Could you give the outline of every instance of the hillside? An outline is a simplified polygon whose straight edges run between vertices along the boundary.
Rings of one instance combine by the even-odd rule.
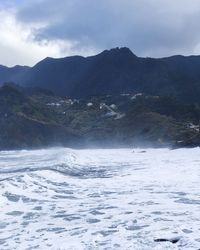
[[[171,146],[195,146],[200,145],[199,121],[200,119],[200,109],[198,105],[194,105],[182,104],[173,98],[143,95],[142,94],[94,96],[94,97],[79,99],[67,98],[37,92],[28,95],[9,85],[6,85],[0,88],[0,130],[4,132],[0,134],[0,149],[33,148],[52,146],[91,147],[113,147],[152,146],[156,147]]]

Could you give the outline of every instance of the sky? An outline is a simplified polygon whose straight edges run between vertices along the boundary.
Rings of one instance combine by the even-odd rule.
[[[62,57],[74,55],[78,55],[87,56],[96,54],[106,49],[117,47],[129,47],[136,55],[144,57],[163,57],[178,54],[187,55],[196,54],[200,54],[200,34],[199,30],[200,16],[200,0],[60,0],[0,0],[0,64],[9,66],[13,66],[18,64],[31,66],[46,57]]]

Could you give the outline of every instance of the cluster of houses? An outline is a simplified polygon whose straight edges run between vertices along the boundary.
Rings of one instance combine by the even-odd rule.
[[[105,110],[106,112],[104,115],[104,117],[112,117],[117,120],[123,118],[125,115],[126,114],[122,113],[117,110],[117,106],[114,104],[108,105],[105,103],[100,103],[99,105],[99,109],[101,110]],[[62,100],[55,102],[51,102],[47,103],[47,106],[54,107],[59,107],[65,105],[72,105],[76,103],[79,103],[79,100],[76,99],[66,98],[63,100]],[[128,93],[126,94],[121,94],[121,96],[128,97],[130,96],[130,100],[134,100],[138,98],[139,97],[143,96],[143,93],[137,93],[133,95]],[[94,103],[92,102],[88,102],[87,104],[86,102],[86,107],[90,108],[94,106]],[[62,112],[63,115],[67,114],[65,113],[67,112]],[[106,97],[111,97],[110,95]],[[190,127],[192,128],[192,124]],[[195,129],[197,129],[196,127]]]
[[[105,103],[100,103],[99,105],[99,109],[101,110],[105,110],[106,112],[104,115],[104,117],[112,117],[117,120],[122,118],[126,115],[124,113],[120,113],[117,109],[117,106],[114,104],[108,105]],[[47,106],[52,107],[60,107],[64,105],[72,105],[76,103],[79,103],[79,100],[75,99],[67,98],[60,100],[56,102],[51,102],[47,103]],[[121,96],[130,96],[131,101],[132,100],[134,100],[138,97],[143,95],[142,93],[138,93],[132,96],[131,94],[121,94]],[[94,103],[90,102],[88,102],[85,106],[89,108],[94,106]],[[67,112],[62,112],[63,115],[67,114],[65,113]],[[110,94],[109,96],[106,97],[110,97]]]
[[[200,125],[195,125],[192,123],[188,123],[187,126],[187,128],[194,130],[198,132],[200,132]]]
[[[117,107],[116,104],[107,105],[106,103],[100,103],[99,105],[99,109],[105,111],[105,114],[102,116],[105,118],[113,117],[116,120],[123,118],[126,115],[123,113],[119,112]],[[47,103],[47,106],[54,107],[60,107],[64,105],[72,105],[76,103],[79,103],[80,101],[76,99],[66,98],[55,102],[51,102]],[[138,98],[139,97],[143,96],[143,93],[137,93],[133,95],[131,94],[121,94],[121,96],[130,96],[130,100],[134,100]],[[186,124],[187,128],[190,129],[200,132],[200,125],[196,125],[192,123],[190,123]],[[86,107],[90,108],[94,106],[95,104],[92,102],[88,102],[87,104],[86,102]],[[67,113],[63,111],[62,114],[64,115]],[[157,96],[154,96],[154,98],[157,98]],[[110,95],[106,97],[111,97]],[[145,97],[148,98],[148,97],[149,96]],[[7,116],[7,114],[4,115]]]
[[[47,103],[47,106],[55,107],[59,107],[63,105],[72,105],[76,103],[79,103],[79,100],[75,99],[67,98],[65,100],[61,100],[57,102],[53,102]]]

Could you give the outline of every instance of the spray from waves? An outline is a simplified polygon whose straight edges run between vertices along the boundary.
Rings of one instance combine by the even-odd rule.
[[[108,168],[108,166],[103,164],[98,166],[91,162],[82,162],[78,161],[79,156],[76,150],[76,152],[71,149],[49,149],[51,150],[46,150],[24,151],[9,151],[1,152],[0,157],[0,181],[2,181],[27,173],[42,171],[50,171],[59,173],[63,175],[68,176],[80,178],[109,178],[113,176],[117,171],[113,170],[118,167],[118,165]]]
[[[78,166],[80,167],[74,166],[70,166],[66,164],[63,164],[59,165],[42,167],[38,168],[39,167],[27,167],[19,169],[9,170],[1,170],[0,172],[1,178],[0,176],[0,181],[2,181],[6,179],[9,179],[9,177],[5,178],[3,178],[3,175],[11,175],[11,179],[14,175],[18,174],[17,175],[25,173],[35,172],[40,171],[50,171],[59,173],[63,175],[80,178],[109,178],[113,176],[113,174],[111,172],[107,171],[107,166],[96,169],[95,167],[91,167],[87,168],[83,166]]]

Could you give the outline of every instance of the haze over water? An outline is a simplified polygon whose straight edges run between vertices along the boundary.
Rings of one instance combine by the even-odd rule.
[[[147,149],[145,153],[142,149],[134,149],[75,150],[64,148],[30,151],[9,151],[0,152],[0,249],[4,250],[17,249],[125,249],[143,250],[156,249],[200,249],[200,187],[199,183],[200,177],[200,148],[171,150],[167,149]],[[181,239],[175,244],[168,242],[157,243],[153,240],[160,238],[170,238],[177,237]]]

